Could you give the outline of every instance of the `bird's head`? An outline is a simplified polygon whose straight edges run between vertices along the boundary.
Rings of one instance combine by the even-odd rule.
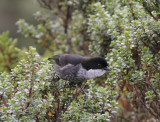
[[[110,69],[106,60],[104,59],[106,58],[100,57],[95,57],[87,59],[83,62],[82,61],[82,66],[86,69],[88,70],[93,69],[99,69],[106,70],[110,70]]]

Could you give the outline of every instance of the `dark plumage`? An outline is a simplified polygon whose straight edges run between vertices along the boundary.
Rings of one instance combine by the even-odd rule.
[[[47,60],[54,60],[55,62],[54,69],[59,78],[70,81],[71,84],[78,84],[80,86],[85,79],[90,79],[98,77],[102,75],[107,71],[105,70],[110,70],[106,61],[103,57],[100,57],[86,58],[79,55],[69,54],[63,54],[61,55],[57,55],[50,58]]]
[[[62,55],[57,55],[47,59],[49,60],[53,60],[57,63],[56,64],[62,67],[68,64],[76,65],[84,61],[85,59],[85,58],[79,55],[71,54],[60,54]]]

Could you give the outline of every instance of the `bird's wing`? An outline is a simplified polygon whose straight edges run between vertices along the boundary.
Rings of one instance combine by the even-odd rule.
[[[69,54],[63,54],[61,55],[57,55],[51,58],[51,59],[55,61],[56,63],[57,64],[62,67],[68,64],[76,65],[81,63],[85,60],[87,59],[79,55]]]
[[[73,69],[74,65],[70,64],[68,64],[62,67],[56,64],[54,65],[54,69],[56,73],[60,78],[64,79],[64,77],[68,74],[69,74],[71,73],[67,71],[71,71],[69,70]]]
[[[74,80],[76,77],[78,71],[79,65],[73,66],[75,65],[69,64],[66,65],[59,69],[59,71],[55,73],[61,78],[61,79],[70,81],[74,81]]]

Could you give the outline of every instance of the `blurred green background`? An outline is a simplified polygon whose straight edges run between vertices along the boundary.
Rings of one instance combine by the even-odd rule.
[[[17,33],[17,26],[14,24],[20,19],[24,19],[31,24],[36,25],[37,23],[34,18],[33,14],[38,10],[42,9],[39,5],[36,0],[0,0],[0,33],[7,31],[9,31],[11,39],[12,38],[17,38],[18,40],[17,47],[19,47],[19,48],[32,46],[37,47],[38,52],[42,54],[44,50],[40,49],[40,46],[36,45],[32,38],[26,38],[21,34]]]

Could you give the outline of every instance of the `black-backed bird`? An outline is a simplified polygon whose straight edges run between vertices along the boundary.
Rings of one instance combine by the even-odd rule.
[[[69,84],[76,84],[83,90],[81,87],[82,84],[84,80],[91,79],[101,76],[108,70],[110,70],[110,69],[105,58],[99,56],[90,58],[83,57],[79,55],[71,54],[60,54],[62,55],[57,55],[47,59],[55,61],[54,68],[55,72],[58,76],[61,79],[69,81]]]

